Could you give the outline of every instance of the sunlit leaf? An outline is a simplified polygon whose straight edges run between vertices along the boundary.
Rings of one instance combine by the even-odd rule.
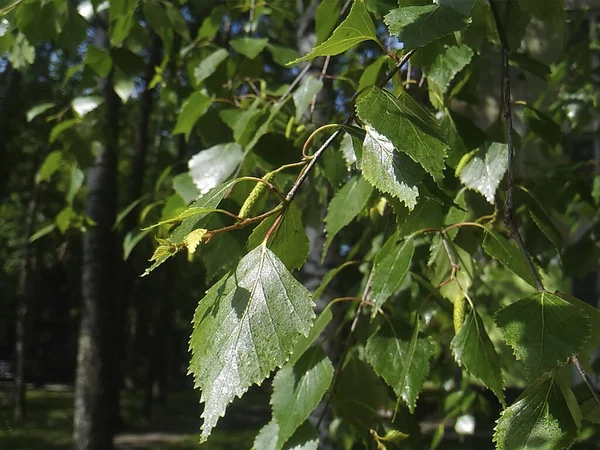
[[[314,316],[310,293],[292,277],[278,258],[266,246],[258,246],[241,260],[234,273],[227,275],[211,288],[200,302],[194,316],[194,329],[190,342],[192,357],[189,370],[194,376],[195,386],[201,389],[202,395],[201,401],[205,402],[201,440],[206,440],[227,406],[236,396],[240,396],[253,384],[260,383],[277,367],[281,367],[288,358],[300,335],[307,335],[310,330]]]
[[[570,356],[576,354],[590,337],[591,332],[589,316],[577,307],[556,295],[544,292],[539,292],[528,296],[496,312],[496,323],[503,331],[505,340],[512,348],[516,357],[523,362],[531,378],[534,379],[558,365],[565,363]]]
[[[63,156],[62,151],[53,151],[47,155],[42,164],[36,175],[36,183],[40,183],[47,180],[51,178],[54,173],[59,169],[62,161]]]
[[[486,148],[481,148],[464,156],[456,170],[457,174],[465,185],[471,189],[475,190],[483,195],[489,203],[494,204],[495,194],[499,184],[503,177],[508,167],[508,148],[506,144],[494,142]]]
[[[208,149],[200,151],[189,160],[188,164],[189,172],[196,186],[203,194],[222,183],[232,174],[243,159],[244,153],[240,145],[235,143],[227,143],[225,144],[219,144]]]
[[[33,119],[42,114],[48,110],[54,107],[56,105],[53,103],[44,103],[37,105],[29,110],[28,110],[26,115],[27,119],[27,122],[31,122]]]

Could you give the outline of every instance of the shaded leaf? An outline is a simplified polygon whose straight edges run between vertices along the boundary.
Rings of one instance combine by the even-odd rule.
[[[370,184],[366,182],[359,176],[354,176],[335,194],[328,207],[327,214],[325,219],[327,236],[323,250],[323,259],[334,237],[341,229],[347,225],[362,211],[370,197],[373,189]]]
[[[469,64],[473,56],[473,51],[466,45],[449,46],[444,49],[443,53],[438,55],[433,63],[427,72],[428,79],[439,85],[445,93],[451,82],[457,74]]]
[[[302,81],[297,89],[293,92],[293,98],[296,108],[295,119],[299,123],[313,99],[321,90],[323,86],[323,82],[312,76],[306,76]]]
[[[224,144],[219,144],[208,149],[202,151],[191,157],[188,163],[189,172],[196,186],[203,194],[222,183],[232,174],[243,159],[244,153],[240,145],[236,143],[226,143]]]
[[[87,49],[84,60],[84,64],[89,67],[98,75],[104,78],[108,76],[112,67],[112,60],[108,52],[90,44]]]
[[[52,176],[60,167],[62,160],[63,155],[62,152],[57,150],[50,153],[45,157],[44,161],[38,171],[36,175],[36,183],[40,183],[44,181],[49,180]]]
[[[37,105],[28,110],[26,116],[27,122],[31,122],[34,118],[42,114],[48,110],[54,107],[56,105],[53,103],[44,103]]]
[[[293,366],[288,364],[275,375],[273,382],[273,393],[271,399],[273,417],[279,425],[278,442],[277,448],[281,448],[316,407],[329,387],[333,377],[334,368],[320,346],[316,346],[307,350]]]
[[[375,317],[378,311],[387,299],[392,296],[402,283],[409,269],[414,252],[414,246],[413,239],[408,239],[401,243],[398,242],[400,235],[398,231],[391,236],[381,248],[375,257],[373,265],[373,272],[371,292],[371,296],[373,304],[372,309],[372,317]]]
[[[83,171],[74,165],[71,170],[70,184],[65,197],[68,204],[71,206],[73,202],[76,195],[79,191],[85,179],[85,175]]]
[[[451,343],[453,354],[458,364],[462,366],[472,375],[480,380],[495,393],[502,405],[505,405],[503,387],[504,385],[501,370],[500,360],[490,339],[486,331],[483,323],[479,315],[475,310],[471,310],[467,316],[458,333],[456,334]]]
[[[183,199],[184,203],[188,204],[196,199],[202,195],[200,191],[196,186],[193,181],[189,173],[185,172],[176,176],[172,178],[173,188]]]
[[[309,250],[309,241],[302,223],[301,212],[294,202],[291,202],[286,209],[283,219],[276,229],[267,243],[268,248],[285,264],[288,270],[292,270],[301,268],[306,260]],[[275,215],[262,221],[260,225],[253,231],[248,240],[247,246],[249,250],[261,245],[277,216]]]
[[[525,297],[514,303],[496,312],[496,324],[503,330],[505,341],[512,348],[517,359],[522,360],[532,380],[559,365],[565,363],[568,357],[578,352],[590,337],[591,331],[589,316],[572,304],[554,294],[539,292]]]
[[[51,233],[56,228],[56,224],[55,223],[51,223],[41,228],[40,228],[31,235],[28,242],[31,243]]]
[[[344,52],[361,42],[368,40],[377,41],[376,30],[371,18],[366,8],[363,0],[355,0],[349,14],[346,18],[334,31],[331,37],[321,44],[316,47],[307,55],[290,62],[288,65],[292,65],[302,61],[306,61],[319,56],[333,56]]]
[[[261,53],[268,43],[268,39],[264,38],[259,38],[242,37],[242,38],[233,39],[229,43],[235,51],[245,56],[250,59],[254,59]]]
[[[368,339],[365,349],[365,357],[375,370],[407,405],[412,414],[416,405],[417,399],[430,368],[429,360],[434,355],[436,348],[435,342],[430,338],[420,338],[417,323],[412,331],[406,325],[396,322],[392,324],[386,321],[379,330]]]
[[[230,402],[237,396],[241,396],[252,384],[261,383],[273,369],[284,364],[301,334],[306,336],[310,330],[314,316],[310,293],[292,277],[278,258],[266,246],[260,246],[250,252],[240,261],[235,272],[223,278],[207,292],[206,296],[200,301],[194,316],[194,329],[190,342],[192,357],[189,371],[194,375],[195,385],[202,393],[201,401],[205,403],[201,440],[205,441]]]
[[[201,92],[197,91],[192,93],[184,103],[178,116],[176,125],[172,133],[173,135],[180,134],[185,134],[187,140],[189,136],[194,126],[200,117],[208,110],[212,103],[212,99],[208,96]]]
[[[494,142],[485,149],[481,148],[464,156],[459,163],[456,172],[463,184],[469,188],[481,193],[489,203],[494,204],[495,193],[508,167],[508,146],[502,143]]]
[[[525,106],[522,117],[527,129],[535,134],[539,138],[553,147],[563,141],[563,135],[560,127],[552,118],[538,110],[526,104]]]
[[[433,176],[434,180],[440,182],[443,178],[444,160],[446,156],[447,146],[441,136],[441,132],[435,118],[407,94],[403,93],[398,99],[390,93],[376,87],[372,87],[360,96],[357,106],[357,113],[360,119],[371,128],[387,138],[397,150],[404,152]]]
[[[507,239],[497,233],[487,230],[483,243],[483,248],[489,256],[497,260],[506,268],[534,287],[537,285],[530,271],[526,260],[515,242]]]
[[[318,315],[307,337],[301,336],[294,347],[292,354],[288,363],[292,365],[296,363],[304,353],[315,341],[321,334],[333,318],[333,315],[329,306],[328,306]]]
[[[557,450],[570,447],[577,437],[577,427],[571,415],[567,404],[553,377],[545,377],[540,380],[525,390],[513,405],[503,411],[495,429],[494,438],[497,450],[512,450],[516,449],[531,450]]]
[[[198,85],[213,74],[217,69],[220,64],[227,59],[229,55],[227,50],[221,48],[215,51],[207,57],[203,58],[193,70],[193,74],[195,81],[196,85]]]
[[[298,53],[295,49],[291,48],[283,47],[272,44],[267,44],[267,49],[272,55],[275,62],[279,65],[285,67],[290,60],[297,58]]]

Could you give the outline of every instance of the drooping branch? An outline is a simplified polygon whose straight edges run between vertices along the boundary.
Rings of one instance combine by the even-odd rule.
[[[514,188],[514,159],[515,153],[513,139],[513,127],[511,101],[511,89],[509,73],[509,54],[510,50],[506,33],[500,17],[499,13],[495,0],[489,0],[490,7],[492,12],[498,33],[501,45],[502,61],[502,107],[507,129],[508,162],[507,173],[507,183],[505,203],[505,216],[504,221],[524,257],[535,282],[538,291],[545,291],[540,277],[535,267],[531,257],[526,249],[518,227],[518,221],[515,213]],[[507,6],[511,3],[509,0]]]

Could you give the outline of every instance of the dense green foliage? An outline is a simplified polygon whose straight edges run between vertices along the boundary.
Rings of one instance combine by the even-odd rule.
[[[162,59],[145,89],[156,88],[158,105],[151,119],[156,138],[152,175],[146,178],[143,197],[123,204],[114,229],[122,229],[124,259],[153,255],[143,275],[155,278],[173,262],[184,272],[189,266],[171,257],[186,251],[190,266],[201,265],[209,287],[193,314],[189,370],[203,402],[201,441],[207,440],[230,403],[254,385],[270,380],[272,418],[254,439],[254,449],[317,449],[319,434],[308,418],[320,403],[333,414],[328,436],[345,448],[423,448],[417,421],[422,391],[432,387],[444,392],[438,403],[442,421],[429,445],[435,449],[442,441],[446,424],[486,417],[496,422],[493,438],[497,449],[558,450],[570,447],[599,421],[596,393],[573,387],[594,370],[592,358],[600,342],[600,311],[570,295],[570,282],[597,269],[600,190],[597,158],[577,149],[585,135],[597,133],[597,39],[581,39],[582,19],[576,11],[567,16],[563,1],[385,0],[323,0],[316,9],[314,50],[298,56],[295,28],[302,18],[287,1],[123,0],[75,2],[63,0],[18,0],[5,4],[6,29],[0,41],[14,70],[35,64],[44,41],[54,43],[65,60],[60,98],[31,105],[26,120],[52,122],[52,129],[39,128],[48,149],[34,182],[51,186],[63,196],[62,208],[46,209],[33,241],[96,226],[80,209],[85,190],[85,173],[101,134],[103,98],[96,79],[111,79],[122,104],[121,176],[132,176],[127,150],[135,140],[135,130],[127,124],[136,114],[140,80],[153,38],[162,41]],[[298,279],[311,252],[307,227],[327,234],[316,253],[331,269],[312,294]],[[92,20],[107,20],[110,49],[99,48],[87,35]],[[531,48],[554,46],[557,51],[534,58]],[[326,354],[330,341],[341,342],[341,355]],[[505,395],[505,388],[526,388],[516,400]],[[135,213],[135,226],[128,230],[122,222]],[[176,163],[187,162],[188,170],[177,174]],[[324,292],[335,283],[335,299]],[[489,389],[498,400],[490,400],[481,387]]]

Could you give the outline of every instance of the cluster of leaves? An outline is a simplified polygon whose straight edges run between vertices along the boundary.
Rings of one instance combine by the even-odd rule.
[[[589,359],[600,343],[600,311],[565,293],[537,289],[540,276],[547,288],[573,273],[561,269],[583,244],[590,244],[592,262],[598,248],[596,241],[598,190],[590,191],[565,152],[565,141],[559,126],[569,115],[576,93],[565,94],[544,113],[545,103],[522,105],[523,136],[513,136],[518,155],[525,146],[535,155],[522,163],[545,168],[517,173],[517,213],[530,255],[521,251],[501,219],[502,181],[508,168],[508,131],[502,117],[482,130],[481,86],[497,93],[497,86],[485,82],[491,61],[500,61],[500,36],[489,4],[481,0],[399,1],[399,5],[365,0],[354,0],[341,24],[334,22],[344,7],[339,0],[323,1],[316,10],[316,47],[300,59],[284,30],[276,39],[269,35],[269,25],[284,28],[293,20],[283,3],[239,2],[236,8],[216,4],[191,37],[185,15],[173,2],[111,0],[108,13],[110,52],[89,44],[80,65],[70,68],[67,80],[78,76],[83,84],[114,71],[117,95],[126,103],[135,88],[130,77],[139,49],[154,34],[160,37],[166,52],[149,87],[159,86],[167,114],[174,118],[173,134],[199,138],[205,148],[189,160],[189,171],[173,178],[174,195],[151,199],[139,222],[147,223],[151,208],[165,204],[156,225],[128,234],[124,244],[126,257],[145,236],[154,235],[159,241],[146,275],[181,250],[204,263],[211,286],[195,310],[190,369],[204,405],[201,440],[206,440],[233,399],[272,376],[272,418],[255,438],[254,449],[317,449],[318,435],[308,418],[326,395],[335,417],[330,433],[348,445],[361,440],[367,448],[415,444],[419,436],[408,424],[428,378],[445,385],[455,367],[462,368],[461,391],[449,394],[444,423],[473,410],[473,386],[484,385],[494,393],[503,409],[493,435],[498,449],[560,449],[572,446],[586,421],[597,423],[599,407],[590,393],[575,396],[566,374],[572,360],[592,372]],[[510,65],[559,87],[573,82],[560,64],[552,70],[518,50],[529,21],[564,26],[564,4],[522,0],[498,4],[511,54]],[[333,268],[313,294],[293,276],[305,263],[310,248],[304,224],[319,224],[315,203],[327,203],[323,257],[334,253],[339,265]],[[341,104],[330,124],[317,128],[312,119],[316,98],[326,87],[326,72],[291,79],[290,65],[332,57],[337,79],[333,85]],[[35,31],[42,16],[30,0],[15,9],[18,34],[5,44],[15,66],[31,63]],[[44,17],[53,17],[51,35],[65,40],[86,17],[84,4],[97,11],[102,2],[82,2],[78,9],[65,0],[43,1]],[[82,120],[103,102],[101,96],[81,95],[60,110],[74,116],[53,126],[49,143],[61,142],[71,128],[82,127],[93,140],[93,121]],[[336,368],[323,350],[324,330],[333,318],[332,304],[351,304],[339,330],[348,346]],[[316,316],[313,305],[333,279],[352,269],[361,276]],[[61,165],[61,151],[49,153],[38,177],[44,181]],[[529,386],[513,404],[506,405],[505,386],[517,379]],[[170,61],[183,66],[186,90],[174,89]],[[220,39],[222,21],[242,22],[240,33]],[[583,217],[592,223],[583,232],[567,229]],[[385,47],[386,37],[398,38],[403,47],[398,51]],[[30,120],[56,106],[44,103],[30,113]],[[431,446],[437,446],[444,433],[443,423]],[[168,172],[156,183],[155,198]],[[73,164],[73,182],[82,184]],[[286,75],[284,84],[270,72]],[[136,207],[136,202],[124,210],[123,217]],[[144,31],[135,18],[143,14]],[[349,249],[340,253],[339,242]]]

